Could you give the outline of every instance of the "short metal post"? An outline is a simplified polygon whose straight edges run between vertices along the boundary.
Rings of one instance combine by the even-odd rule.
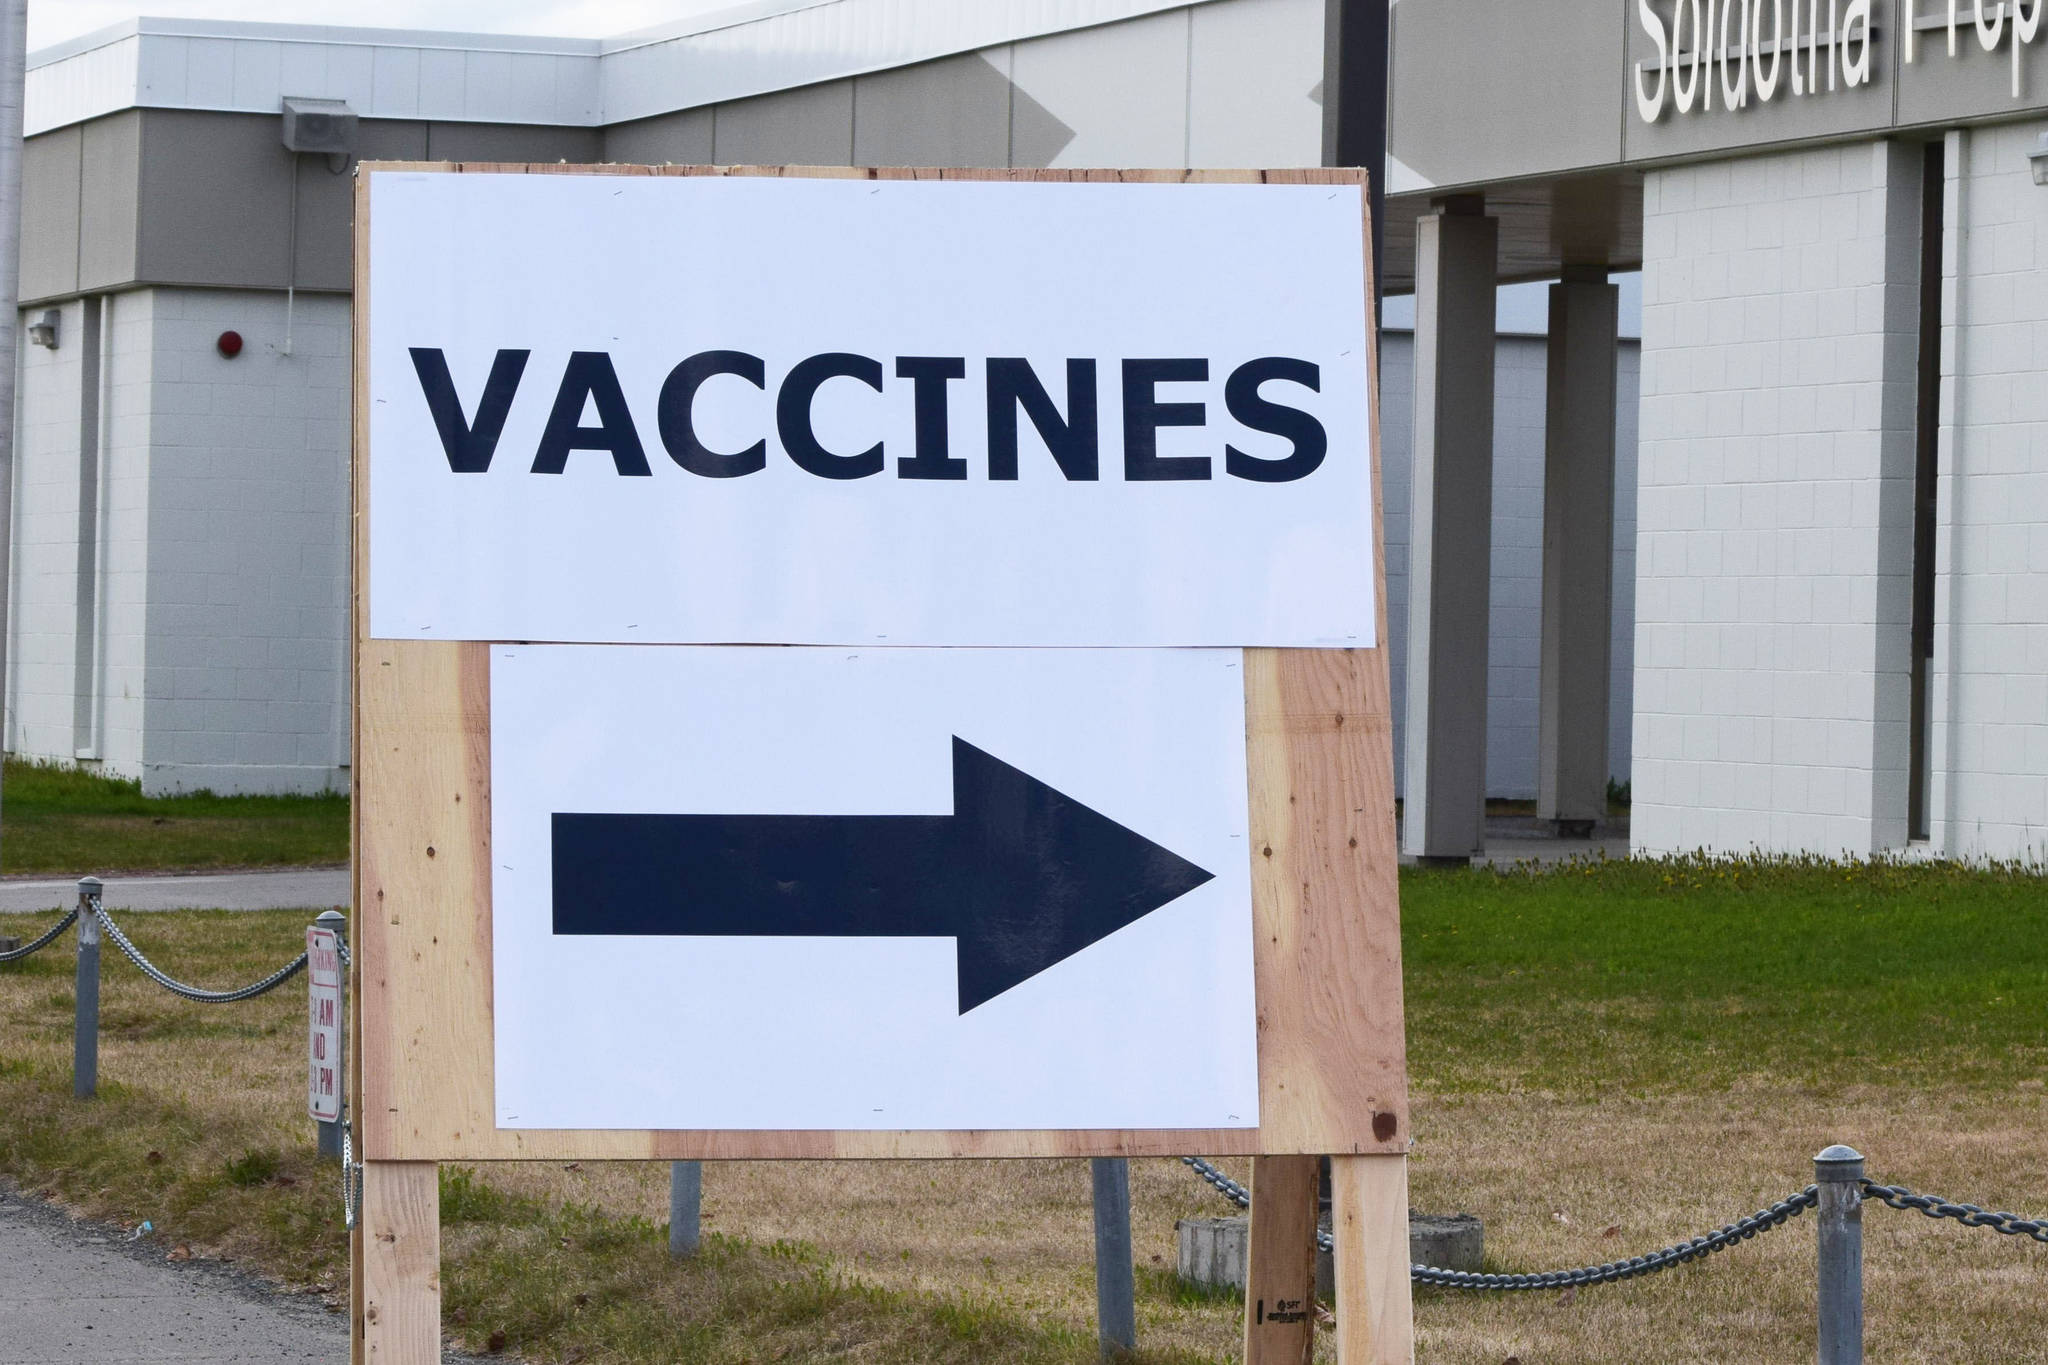
[[[102,894],[103,884],[98,878],[84,877],[78,883],[77,958],[75,982],[74,1097],[82,1099],[95,1097],[97,1077],[101,932],[92,904]]]
[[[318,1156],[339,1159],[342,1154],[342,1126],[339,1120],[332,1121],[316,1120]],[[314,927],[333,931],[342,944],[346,945],[347,931],[346,917],[338,911],[330,909],[315,917]],[[343,1057],[337,1056],[336,1061],[336,1073],[345,1088],[347,1072]],[[342,995],[344,1011],[348,1000],[345,974]],[[341,1035],[346,1046],[347,1028],[345,1018],[342,1022]]]
[[[1865,1157],[1850,1147],[1834,1144],[1816,1156],[1814,1161],[1818,1198],[1818,1365],[1863,1365],[1862,1227],[1861,1208]]]
[[[690,1257],[699,1250],[701,1230],[702,1165],[697,1161],[676,1161],[671,1163],[669,1249],[671,1256],[678,1259]]]
[[[1095,1158],[1091,1162],[1100,1351],[1105,1360],[1136,1348],[1134,1267],[1130,1226],[1129,1164],[1125,1158]]]

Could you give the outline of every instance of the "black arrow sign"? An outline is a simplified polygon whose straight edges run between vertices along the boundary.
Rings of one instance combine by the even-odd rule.
[[[955,736],[953,743],[954,814],[947,816],[817,816],[558,813],[552,816],[554,933],[563,935],[956,937],[959,1011],[965,1013],[1212,879],[1206,871]]]

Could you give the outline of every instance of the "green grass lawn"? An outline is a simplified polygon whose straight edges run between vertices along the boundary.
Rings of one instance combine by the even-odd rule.
[[[9,760],[0,784],[0,874],[70,875],[341,863],[349,856],[349,804],[346,795],[220,797],[209,793],[153,798],[143,796],[139,785],[82,772]]]
[[[1404,980],[1415,1085],[1440,1093],[1530,1086],[1579,1095],[1711,1089],[1760,1075],[1812,1088],[1864,1083],[2001,1085],[2040,1077],[2048,1060],[2048,882],[2038,870],[1787,860],[1590,861],[1535,874],[1481,870],[1403,874]]]
[[[1490,1269],[1536,1270],[1611,1260],[1703,1231],[1804,1185],[1812,1153],[1838,1139],[1871,1153],[1873,1176],[2038,1216],[2047,1212],[2048,879],[2026,870],[1684,859],[1402,875],[1406,1001],[1417,1143],[1410,1167],[1416,1207],[1484,1217]],[[887,1361],[1076,1365],[1095,1360],[1085,1163],[898,1163],[886,1166],[716,1162],[705,1170],[706,1255],[679,1265],[664,1255],[665,1169],[658,1163],[522,1163],[443,1171],[445,1323],[464,1345],[538,1361]],[[304,995],[294,986],[241,1006],[196,1006],[165,996],[109,954],[104,993],[100,1100],[82,1106],[70,1098],[69,944],[0,971],[0,1174],[101,1219],[155,1222],[157,1243],[221,1256],[340,1300],[346,1278],[333,1164],[315,1160],[303,1103]],[[1420,1359],[1469,1365],[1812,1359],[1812,1225],[1802,1220],[1703,1265],[1573,1295],[1419,1294]],[[1871,1358],[1935,1361],[2035,1361],[2048,1332],[2048,1248],[1879,1209],[1866,1216]],[[1211,1365],[1237,1359],[1241,1304],[1174,1290],[1172,1219],[1225,1211],[1176,1161],[1132,1163],[1142,1362]],[[302,913],[127,916],[128,931],[173,974],[216,988],[254,979],[299,950]],[[50,918],[0,915],[0,932],[30,936]]]

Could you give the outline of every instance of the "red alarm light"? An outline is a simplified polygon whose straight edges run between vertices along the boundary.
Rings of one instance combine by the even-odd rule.
[[[229,330],[221,333],[216,342],[217,349],[224,358],[235,358],[243,348],[243,339],[238,331]]]

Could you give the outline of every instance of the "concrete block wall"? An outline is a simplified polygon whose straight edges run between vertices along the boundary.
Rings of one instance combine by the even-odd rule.
[[[1795,851],[1864,854],[1904,843],[1914,401],[1913,359],[1918,208],[1918,150],[1863,143],[1653,171],[1646,177],[1642,399],[1640,413],[1633,838],[1637,850]]]
[[[145,291],[73,300],[59,307],[58,349],[22,345],[13,537],[8,750],[36,761],[98,765],[109,774],[135,780],[142,775],[149,441],[152,417],[150,333],[154,298]],[[97,422],[88,419],[88,315],[99,311]],[[91,574],[81,579],[78,545],[82,524],[91,533]],[[95,501],[82,520],[80,501],[89,494]],[[37,306],[26,311],[23,323],[49,310]]]
[[[1946,158],[1941,420],[1937,501],[1935,624],[1930,695],[1930,832],[1935,846],[1954,857],[2048,858],[2048,380],[2048,188],[2034,185],[2027,157],[2048,125],[2038,120],[1950,134]]]
[[[107,297],[107,383],[103,422],[100,653],[94,682],[98,752],[105,771],[131,780],[143,777],[149,641],[150,474],[153,437],[156,357],[152,341],[156,324],[157,291],[139,290]]]
[[[1494,461],[1488,697],[1487,794],[1500,799],[1534,799],[1537,786],[1546,343],[1541,336],[1501,336],[1496,354]],[[1412,441],[1413,333],[1388,330],[1381,338],[1381,431],[1385,527],[1397,790],[1402,779],[1408,609],[1407,572]],[[1616,514],[1613,665],[1610,684],[1610,771],[1615,782],[1629,783],[1633,629],[1630,613],[1634,590],[1636,397],[1640,364],[1637,344],[1625,338],[1620,347],[1617,381]]]
[[[73,691],[77,622],[77,550],[83,360],[83,315],[88,305],[77,301],[58,309],[59,348],[53,351],[28,342],[25,325],[49,309],[33,309],[24,315],[20,344],[10,612],[9,747],[15,751],[70,762],[75,748]]]
[[[145,791],[318,791],[346,784],[348,543],[349,305],[340,295],[300,295],[287,328],[286,298],[274,292],[157,289],[149,338],[153,416],[148,483],[146,746],[142,775]],[[227,329],[241,333],[245,350],[232,360],[219,355],[215,339]]]
[[[58,350],[24,346],[15,507],[9,749],[29,759],[87,765],[143,784],[145,791],[318,791],[347,785],[348,300],[331,294],[298,297],[287,337],[285,296],[269,292],[160,288],[75,300],[62,306]],[[86,311],[103,310],[97,438],[82,417]],[[90,487],[97,505],[85,523],[93,573],[80,577],[81,495]],[[215,345],[228,329],[243,335],[244,352],[230,360]],[[82,461],[97,461],[97,480],[82,480]]]

